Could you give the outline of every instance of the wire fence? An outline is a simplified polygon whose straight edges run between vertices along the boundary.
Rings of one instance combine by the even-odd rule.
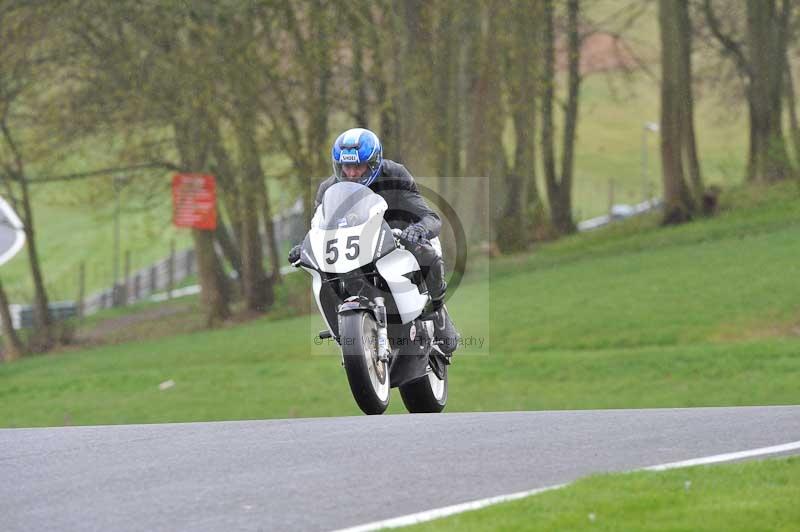
[[[126,305],[153,298],[153,296],[165,296],[157,299],[169,299],[182,283],[197,273],[195,250],[191,248],[177,250],[173,249],[169,256],[155,263],[132,272],[127,272],[120,283],[82,298],[82,289],[78,288],[79,296],[76,302],[79,315],[84,316],[93,314],[103,309]],[[302,204],[298,202],[286,212],[273,218],[275,238],[279,245],[284,242],[296,243],[302,239],[306,231],[306,222],[302,210]],[[264,253],[269,252],[266,248],[266,239],[263,239],[265,246]],[[217,253],[221,255],[221,249],[217,245]],[[126,259],[126,264],[130,263],[130,259]]]
[[[125,252],[122,258],[122,274],[119,282],[98,291],[86,294],[87,279],[101,272],[108,278],[113,278],[112,268],[105,264],[93,264],[81,263],[74,281],[57,286],[47,286],[51,301],[51,312],[56,319],[75,316],[82,317],[94,314],[104,309],[124,306],[147,300],[159,301],[193,292],[183,287],[197,272],[197,262],[194,248],[177,249],[173,240],[168,256],[154,263],[135,269],[131,266],[134,258],[130,252]],[[288,211],[273,217],[274,235],[280,250],[284,243],[294,244],[301,241],[306,231],[307,224],[302,209],[302,203],[298,200]],[[32,307],[28,305],[10,305],[15,329],[32,326]],[[222,251],[217,244],[216,252],[222,257]],[[270,251],[266,249],[266,239],[262,239],[265,246],[265,255]]]

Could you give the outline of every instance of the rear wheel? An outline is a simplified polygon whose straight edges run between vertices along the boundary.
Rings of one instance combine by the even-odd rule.
[[[433,371],[429,368],[426,376],[407,384],[400,386],[400,393],[403,401],[407,409],[410,413],[439,413],[445,408],[448,394],[448,375],[447,371],[448,365],[443,366],[443,378],[439,379]]]
[[[368,415],[382,414],[388,406],[390,395],[390,382],[388,372],[388,364],[378,359],[378,329],[376,321],[370,313],[361,311],[343,314],[340,319],[340,338],[345,368],[352,394],[361,410]]]

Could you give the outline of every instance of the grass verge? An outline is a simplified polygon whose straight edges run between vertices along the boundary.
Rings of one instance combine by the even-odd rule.
[[[559,490],[547,492],[528,498],[450,517],[405,529],[422,531],[457,530],[528,530],[533,531],[570,530],[707,531],[797,530],[800,519],[800,457],[791,457],[761,461],[674,470],[656,473],[644,472],[592,476]]]

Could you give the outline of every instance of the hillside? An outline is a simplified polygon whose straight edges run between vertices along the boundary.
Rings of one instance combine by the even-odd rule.
[[[533,253],[492,261],[489,276],[464,283],[448,304],[464,337],[474,337],[473,344],[459,351],[452,369],[449,411],[782,404],[800,401],[795,376],[800,368],[800,286],[796,284],[800,190],[794,183],[767,189],[741,189],[723,197],[725,209],[718,217],[675,228],[659,229],[655,219],[633,220],[596,233],[578,235],[543,247]],[[318,316],[312,315],[284,319],[264,318],[234,327],[149,339],[26,359],[0,368],[0,426],[128,423],[358,414],[333,346],[314,346],[313,334],[321,328]],[[389,412],[402,412],[399,397],[395,396]],[[158,384],[171,380],[175,386],[160,392]]]

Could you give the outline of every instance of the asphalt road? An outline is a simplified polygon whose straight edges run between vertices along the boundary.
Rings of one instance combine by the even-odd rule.
[[[0,529],[5,531],[54,530],[232,531],[237,530],[331,530],[477,499],[563,483],[597,472],[621,471],[711,455],[800,441],[800,406],[738,408],[495,413],[336,418],[210,423],[0,430]]]

